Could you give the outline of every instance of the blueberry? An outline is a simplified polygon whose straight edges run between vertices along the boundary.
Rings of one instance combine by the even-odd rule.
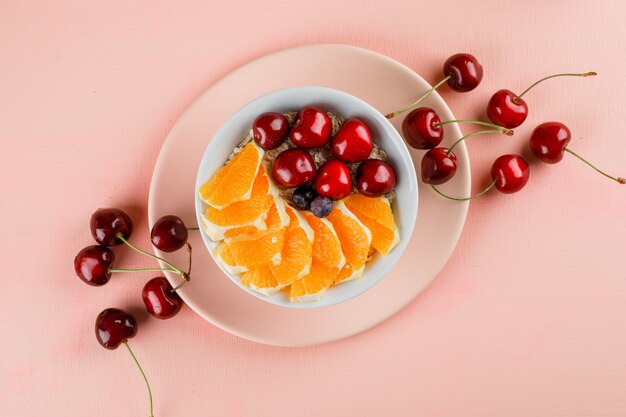
[[[307,210],[310,208],[312,200],[316,197],[316,193],[312,187],[308,186],[302,186],[293,191],[292,200],[296,207],[302,210]]]
[[[310,207],[311,212],[316,216],[320,218],[326,217],[332,210],[333,206],[332,200],[330,198],[322,196],[318,196],[311,202]]]

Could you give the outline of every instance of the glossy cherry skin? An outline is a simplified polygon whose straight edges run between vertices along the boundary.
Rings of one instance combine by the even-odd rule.
[[[172,215],[167,215],[158,219],[153,226],[151,232],[151,240],[153,245],[158,249],[164,252],[172,252],[177,250],[184,246],[188,239],[188,231],[183,221],[179,217]]]
[[[344,163],[338,160],[330,160],[320,167],[315,184],[318,195],[324,196],[334,200],[340,200],[350,195],[352,188],[352,182],[348,166]]]
[[[436,126],[437,123],[440,123],[440,118],[433,109],[425,107],[421,107],[413,110],[404,118],[402,125],[402,132],[407,144],[416,149],[425,150],[434,148],[440,144],[444,137],[444,131],[442,126]]]
[[[501,193],[510,194],[520,191],[528,182],[530,174],[529,163],[520,155],[507,154],[499,157],[494,162],[491,169],[491,176],[493,180],[497,180],[495,186]]]
[[[467,92],[476,88],[481,82],[483,75],[483,67],[473,55],[466,53],[458,53],[448,58],[444,63],[443,70],[445,76],[452,76],[447,82],[451,89],[460,92]]]
[[[92,235],[98,244],[109,246],[114,246],[124,243],[120,240],[116,238],[119,233],[126,239],[130,238],[133,228],[133,223],[129,216],[122,210],[113,208],[101,208],[92,214],[90,221],[90,227]]]
[[[183,302],[179,295],[174,291],[172,286],[165,277],[156,277],[147,282],[143,288],[142,293],[142,299],[149,313],[156,318],[164,320],[174,317],[182,308]]]
[[[357,171],[357,188],[360,193],[369,197],[378,197],[390,192],[395,188],[396,182],[396,177],[395,172],[390,165],[383,161],[375,159],[368,159],[361,163]]]
[[[136,319],[129,313],[123,310],[114,308],[109,308],[104,310],[97,316],[95,324],[95,332],[98,342],[107,349],[112,350],[116,349],[120,344],[126,342],[137,334],[138,327]]]
[[[547,122],[541,124],[535,128],[531,135],[530,142],[530,147],[533,154],[539,159],[544,162],[552,164],[559,162],[563,159],[565,149],[571,140],[571,132],[567,126],[559,122]]]
[[[93,245],[84,248],[75,256],[74,263],[75,272],[80,279],[89,285],[94,286],[101,286],[107,283],[111,277],[110,269],[115,259],[115,255],[111,249],[102,245]]]
[[[506,89],[501,89],[492,96],[487,107],[487,114],[490,120],[495,124],[511,129],[520,126],[526,119],[528,115],[528,104],[521,98],[517,99],[517,95],[511,91]]]
[[[262,114],[255,119],[252,127],[254,139],[258,146],[265,150],[271,150],[283,143],[287,136],[289,125],[287,118],[283,114],[275,112],[269,112]]]
[[[453,152],[448,153],[448,148],[439,147],[429,150],[423,157],[421,163],[421,173],[422,181],[427,184],[436,185],[444,183],[450,180],[455,175],[457,168],[457,158]]]
[[[307,151],[299,149],[290,149],[280,153],[274,160],[272,168],[272,175],[275,181],[280,185],[287,188],[297,187],[307,183],[313,180],[316,174],[316,167],[313,158]]]
[[[344,122],[339,131],[331,142],[330,148],[331,152],[336,158],[348,163],[355,163],[363,161],[369,157],[373,149],[373,141],[371,132],[368,126],[362,121],[356,118],[350,118]]]
[[[291,130],[289,135],[292,142],[299,147],[309,149],[323,147],[329,142],[332,131],[332,123],[330,118],[326,112],[319,107],[309,106],[300,110],[297,122]]]

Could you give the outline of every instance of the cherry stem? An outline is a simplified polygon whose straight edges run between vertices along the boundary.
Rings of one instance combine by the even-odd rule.
[[[188,227],[187,230],[190,231],[194,231],[199,230],[199,227]]]
[[[188,282],[190,281],[190,277],[192,264],[192,246],[187,242],[186,241],[186,245],[189,257],[188,270],[186,274],[186,276],[184,276],[185,280],[171,290],[169,291],[172,293],[176,291]]]
[[[402,109],[385,115],[386,119],[391,119],[396,116],[402,113],[411,109],[425,99],[431,94],[439,87],[450,79],[452,75],[448,75],[434,86],[428,90],[419,98],[415,102],[408,106]]]
[[[545,77],[537,81],[524,90],[523,92],[513,99],[514,102],[518,101],[524,95],[538,84],[546,80],[553,78],[566,76],[583,77],[595,76],[598,74],[595,72],[587,72],[585,73],[568,73],[556,74]]]
[[[502,129],[497,129],[499,130],[484,130],[473,132],[470,133],[463,136],[454,142],[450,147],[446,153],[446,156],[450,155],[454,147],[455,147],[462,141],[470,137],[481,134],[492,133],[504,133]],[[509,135],[508,133],[505,133],[506,134],[511,137],[512,133]]]
[[[109,269],[109,272],[114,273],[138,272],[165,272],[180,273],[178,272],[180,271],[171,269],[163,268],[141,268],[139,269]]]
[[[497,129],[502,133],[508,136],[512,136],[515,132],[513,130],[505,128],[501,126],[486,122],[471,120],[461,119],[459,120],[449,120],[441,122],[435,123],[431,126],[437,127],[453,123],[470,123],[480,125]]]
[[[490,189],[494,187],[498,179],[494,179],[490,185],[482,191],[477,194],[468,197],[462,198],[455,197],[449,196],[444,193],[438,189],[433,185],[431,186],[435,192],[436,192],[443,197],[444,197],[451,200],[460,201],[465,201],[473,199],[481,196],[487,193]]]
[[[150,417],[153,417],[153,401],[151,389],[147,378],[140,364],[135,355],[130,347],[127,342],[123,342],[132,357],[135,363],[139,369],[143,377],[148,391],[150,404]]]
[[[595,170],[601,174],[619,183],[620,184],[626,184],[626,179],[625,179],[621,177],[616,177],[612,176],[601,170],[587,160],[582,157],[570,149],[569,148],[565,148],[565,152],[566,151],[574,156]]]
[[[166,260],[162,258],[140,249],[133,245],[120,234],[118,233],[117,238],[134,250],[145,255],[154,259],[162,261],[163,263],[167,265],[177,273],[184,277],[185,273],[181,270]]]

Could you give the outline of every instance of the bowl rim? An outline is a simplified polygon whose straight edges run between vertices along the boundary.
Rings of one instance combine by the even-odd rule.
[[[402,256],[413,234],[419,207],[418,183],[414,164],[409,149],[399,133],[393,125],[384,115],[365,100],[339,89],[322,86],[310,85],[305,85],[278,89],[259,96],[241,106],[229,116],[215,131],[208,142],[198,165],[194,190],[195,212],[203,242],[211,257],[222,272],[238,287],[256,298],[277,306],[296,309],[324,308],[343,303],[364,293],[373,287],[385,277]],[[230,273],[218,262],[214,255],[212,246],[218,244],[210,239],[202,227],[202,219],[206,204],[199,198],[198,190],[207,180],[206,175],[201,175],[206,165],[214,165],[206,161],[215,157],[212,149],[216,146],[214,138],[226,136],[235,120],[247,109],[274,97],[292,93],[296,91],[306,96],[314,93],[339,97],[357,103],[367,111],[366,117],[374,119],[384,127],[384,132],[395,144],[399,151],[402,163],[395,163],[396,167],[402,167],[409,183],[408,187],[412,192],[402,196],[403,205],[406,204],[411,214],[407,216],[408,224],[402,224],[400,243],[392,250],[393,258],[385,258],[380,260],[383,264],[377,278],[373,280],[367,285],[361,285],[344,297],[329,301],[327,293],[320,301],[306,302],[295,302],[285,301],[276,296],[281,292],[268,297],[241,284],[238,276]],[[367,266],[362,277],[354,281],[361,282],[367,273]],[[315,98],[312,102],[324,101],[329,99]],[[225,162],[228,155],[224,155]]]

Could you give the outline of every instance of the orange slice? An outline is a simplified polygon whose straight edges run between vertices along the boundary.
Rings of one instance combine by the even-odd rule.
[[[298,279],[308,274],[311,268],[314,233],[312,228],[302,216],[295,210],[287,206],[287,212],[291,221],[285,232],[284,243],[282,251],[282,260],[280,265],[270,266],[271,271],[279,284],[286,286],[291,284]]]
[[[335,281],[335,285],[339,282],[360,278],[362,275],[372,240],[372,235],[369,229],[351,212],[347,208],[343,202],[338,201],[328,217],[334,228],[341,243],[341,248],[346,258],[346,262]]]
[[[249,271],[243,273],[240,282],[245,286],[266,296],[271,296],[280,290],[283,286],[277,280],[268,266],[264,266],[259,268]]]
[[[253,233],[255,234],[234,237],[225,240],[215,249],[214,254],[221,266],[227,271],[232,274],[237,274],[258,268],[263,266],[276,265],[281,262],[281,255],[284,239],[284,229],[275,229]]]
[[[233,159],[220,169],[200,188],[199,193],[201,199],[208,205],[217,209],[221,209],[233,203],[250,198],[252,190],[253,183],[264,155],[264,151],[252,142],[241,149],[239,153],[233,157]]]
[[[290,300],[293,302],[312,301],[321,299],[326,289],[333,284],[339,272],[345,264],[346,260],[341,248],[341,243],[332,225],[328,220],[318,218],[310,214],[304,214],[305,218],[314,232],[311,267],[309,273],[293,283],[290,292]]]
[[[389,200],[384,197],[374,198],[366,197],[360,194],[352,194],[343,200],[347,208],[372,232],[372,246],[383,255],[387,254],[399,243],[400,239]]]

